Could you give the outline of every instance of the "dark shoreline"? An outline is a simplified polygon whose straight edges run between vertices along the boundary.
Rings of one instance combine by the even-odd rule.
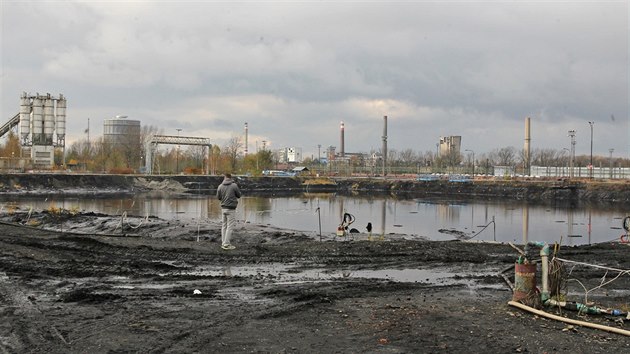
[[[576,205],[587,204],[604,205],[620,207],[630,207],[630,185],[628,181],[548,180],[477,180],[473,182],[419,181],[409,179],[381,178],[321,178],[299,177],[247,177],[237,176],[236,180],[243,191],[247,193],[283,195],[293,195],[297,193],[323,193],[389,195],[405,198],[430,198],[434,197],[475,200],[509,200],[548,204],[562,203]],[[59,174],[0,174],[0,195],[6,196],[39,195],[75,195],[104,196],[134,194],[138,192],[161,191],[185,194],[213,194],[222,180],[222,176],[180,175],[176,176],[154,175]]]

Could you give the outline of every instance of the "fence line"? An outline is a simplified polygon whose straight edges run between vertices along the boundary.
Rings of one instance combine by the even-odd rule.
[[[612,179],[625,179],[630,178],[630,168],[626,167],[595,167],[591,169],[584,167],[573,167],[573,177],[580,178]],[[530,170],[530,176],[547,177],[570,177],[571,168],[566,166],[532,166]]]

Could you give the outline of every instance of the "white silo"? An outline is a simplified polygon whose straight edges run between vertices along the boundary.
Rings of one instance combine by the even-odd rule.
[[[30,99],[25,91],[21,96],[20,103],[20,131],[21,137],[23,142],[28,142],[30,133],[30,123],[31,103]]]
[[[32,127],[33,141],[40,140],[39,135],[43,134],[43,123],[44,119],[43,114],[43,104],[40,96],[35,96],[32,103],[33,107],[33,122]]]
[[[44,132],[45,140],[46,144],[52,144],[53,139],[55,118],[54,115],[54,104],[53,100],[49,94],[44,101]]]
[[[57,98],[50,95],[38,95],[40,94],[30,95],[24,92],[20,98],[19,126],[20,128],[21,143],[23,147],[30,147],[30,151],[33,167],[38,168],[47,168],[54,167],[54,154],[56,148],[65,148],[66,106],[66,99],[61,95]],[[56,136],[57,138],[56,142],[52,139]]]
[[[57,140],[65,140],[66,124],[66,100],[61,93],[57,101],[56,112],[56,125],[55,123],[56,130]]]

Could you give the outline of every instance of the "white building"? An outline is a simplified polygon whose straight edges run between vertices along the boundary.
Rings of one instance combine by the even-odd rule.
[[[439,156],[448,156],[452,154],[459,155],[461,150],[461,136],[449,136],[447,137],[440,137],[439,146]]]
[[[302,154],[302,149],[298,147],[286,147],[277,150],[276,152],[278,159],[278,163],[300,163],[303,161]]]

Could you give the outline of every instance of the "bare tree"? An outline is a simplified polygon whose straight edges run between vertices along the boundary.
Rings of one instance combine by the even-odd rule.
[[[498,160],[498,164],[502,166],[512,166],[515,164],[516,154],[516,149],[513,147],[505,147],[498,150],[497,153]]]
[[[95,152],[96,150],[91,148],[86,139],[82,139],[74,142],[67,148],[65,154],[66,154],[65,159],[66,163],[74,159],[82,168],[88,168],[88,166],[93,160],[92,152]]]
[[[388,149],[387,152],[387,157],[388,165],[391,166],[396,166],[399,162],[398,158],[399,154],[397,150],[393,149]]]
[[[399,154],[400,161],[401,161],[404,166],[413,166],[418,160],[418,156],[415,151],[411,150],[413,149],[407,148],[409,149],[402,150]]]
[[[234,137],[230,138],[222,150],[222,153],[228,158],[231,172],[235,172],[237,168],[239,152],[240,152],[243,145],[242,140],[241,142],[241,137],[237,136],[232,136]]]
[[[554,149],[550,149],[534,149],[532,153],[532,165],[543,166],[552,166],[557,164],[558,156],[560,155],[558,150]]]
[[[429,166],[434,165],[435,159],[436,159],[436,155],[435,151],[429,150],[428,150],[418,156],[420,157],[418,158],[422,160],[424,166]]]
[[[206,146],[202,146],[192,145],[187,148],[187,149],[185,153],[185,156],[189,156],[192,161],[194,167],[199,168],[203,171],[203,165],[206,153]]]
[[[446,166],[450,167],[454,167],[458,165],[459,165],[462,160],[462,157],[460,153],[455,149],[451,149],[446,153],[440,157]]]

